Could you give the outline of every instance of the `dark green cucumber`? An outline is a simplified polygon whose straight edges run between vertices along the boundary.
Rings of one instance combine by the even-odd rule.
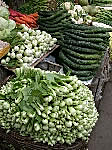
[[[71,15],[68,13],[66,13],[57,18],[51,21],[44,21],[44,23],[54,25],[52,24],[56,24],[60,22],[66,18],[69,18]]]
[[[68,66],[74,69],[85,70],[94,70],[98,68],[99,66],[99,64],[85,65],[80,65],[75,63],[66,57],[62,51],[59,52],[59,57],[63,64],[64,63],[68,65]]]
[[[88,81],[93,79],[94,77],[94,75],[92,75],[88,77],[78,77],[79,80],[84,81]]]
[[[66,30],[65,32],[73,33],[73,34],[86,38],[103,38],[103,39],[111,37],[109,35],[109,33],[101,33],[97,34],[97,33],[92,34],[88,34],[81,32],[80,31],[71,29],[72,30]]]
[[[39,22],[39,26],[42,26],[48,28],[54,28],[59,27],[64,25],[62,23],[52,24],[54,25],[46,24],[43,22]]]
[[[56,11],[39,11],[39,13],[40,19],[42,15],[44,18],[47,17],[54,15],[54,14],[58,12]]]
[[[64,32],[64,34],[72,38],[73,39],[74,39],[78,41],[85,41],[89,42],[98,43],[103,42],[103,39],[99,38],[84,38],[76,35],[68,32]]]
[[[83,41],[76,41],[69,38],[71,37],[65,36],[64,38],[64,42],[68,44],[82,47],[95,49],[101,51],[106,51],[106,49],[107,47],[102,46],[102,45],[89,42]]]
[[[62,51],[66,52],[66,53],[71,55],[75,57],[76,58],[78,58],[86,60],[96,60],[101,59],[101,56],[97,54],[91,54],[93,55],[87,54],[81,54],[71,50],[72,49],[62,48]]]
[[[94,26],[80,25],[78,24],[77,26],[77,24],[65,23],[63,25],[66,31],[66,29],[72,30],[70,29],[73,29],[83,31],[88,30],[86,31],[91,30],[95,29],[95,27]]]
[[[58,32],[59,30],[63,30],[63,27],[62,26],[55,28],[49,28],[41,26],[40,25],[40,30],[43,30],[48,32],[48,33],[52,32],[50,33],[54,32]]]
[[[86,30],[83,32],[88,33],[99,33],[112,32],[112,28],[108,28],[98,27],[92,30]]]
[[[55,13],[52,15],[48,17],[42,18],[39,19],[42,21],[52,21],[58,17],[63,15],[63,13],[67,13],[67,10],[63,9],[65,10],[60,10]]]
[[[80,71],[69,69],[71,68],[66,65],[67,64],[62,63],[62,65],[64,69],[65,73],[68,73],[66,72],[71,71],[72,76],[73,75],[77,75],[79,77],[87,77],[93,74],[93,72],[91,71]]]
[[[79,53],[83,53],[84,55],[84,53],[91,54],[97,54],[101,55],[103,53],[101,51],[97,51],[97,50],[91,48],[90,50],[90,48],[86,48],[78,46],[70,45],[71,44],[66,44],[66,41],[65,44],[63,40],[63,43],[61,40],[59,44],[61,45],[59,46],[63,46],[63,47],[71,50]]]
[[[66,54],[67,58],[68,58],[75,63],[78,64],[86,65],[97,64],[99,63],[99,60],[85,60],[73,57],[73,55],[71,56],[70,54]]]

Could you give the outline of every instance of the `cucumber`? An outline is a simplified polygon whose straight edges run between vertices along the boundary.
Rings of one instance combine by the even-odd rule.
[[[84,60],[73,57],[71,55],[67,54],[66,53],[66,57],[70,59],[72,61],[77,64],[85,65],[98,64],[100,62],[97,60]]]
[[[59,42],[60,46],[62,46],[63,47],[71,50],[79,53],[83,53],[84,55],[84,53],[91,54],[97,54],[101,55],[103,53],[100,51],[96,51],[98,50],[88,48],[84,48],[79,46],[77,46],[66,44],[66,41],[65,44],[63,40],[63,42],[61,41]]]
[[[56,28],[62,26],[64,25],[62,23],[52,24],[54,25],[46,24],[43,22],[39,22],[39,26],[42,26],[48,28]]]
[[[48,33],[52,32],[50,33],[54,32],[58,32],[59,30],[63,30],[63,27],[62,26],[55,28],[49,28],[41,26],[40,25],[40,29],[48,32]]]
[[[72,76],[73,75],[77,75],[79,77],[87,77],[93,74],[95,74],[91,71],[81,71],[69,69],[71,68],[66,65],[67,64],[62,63],[65,73],[68,73],[66,72],[71,71]]]
[[[95,54],[89,55],[91,54],[81,54],[66,48],[62,48],[62,51],[66,52],[66,53],[71,55],[77,58],[83,59],[86,60],[100,60],[101,59],[101,55]]]
[[[101,51],[106,51],[106,48],[108,48],[101,45],[89,42],[83,41],[76,41],[69,38],[71,37],[65,36],[64,39],[65,39],[64,42],[68,44],[82,47],[95,49]]]
[[[94,70],[98,68],[99,66],[99,64],[83,65],[80,65],[75,63],[66,57],[64,53],[61,51],[59,53],[59,57],[63,64],[64,63],[68,65],[68,66],[74,69],[83,70]]]
[[[56,24],[67,18],[71,17],[71,14],[67,13],[64,14],[57,18],[51,21],[44,21],[44,23],[49,24],[53,24],[51,25]]]
[[[47,17],[54,15],[54,14],[58,12],[56,11],[39,11],[39,13],[40,19],[42,15],[44,18]]]
[[[88,33],[99,33],[112,32],[112,28],[108,28],[98,27],[92,30],[86,30],[83,32]]]
[[[88,77],[78,77],[79,80],[84,81],[92,80],[94,77],[94,75],[92,75]]]
[[[64,33],[64,34],[72,38],[73,39],[80,41],[85,41],[89,42],[98,43],[103,42],[103,39],[99,38],[84,38],[71,33],[65,32]]]
[[[103,38],[101,39],[109,38],[109,36],[110,38],[109,33],[101,33],[97,34],[97,33],[92,34],[88,34],[81,32],[77,30],[72,29],[70,30],[66,30],[65,32],[73,33],[74,34],[82,37],[89,38]]]
[[[92,30],[96,28],[97,27],[92,26],[84,25],[77,24],[67,23],[62,22],[65,23],[63,25],[65,29],[66,32],[66,29],[70,29],[69,30],[73,29],[83,31],[88,30],[86,31],[91,30]]]
[[[42,18],[39,19],[42,21],[52,21],[60,16],[61,16],[65,13],[67,13],[67,10],[63,9],[65,10],[60,10],[55,13],[52,15],[48,17]]]

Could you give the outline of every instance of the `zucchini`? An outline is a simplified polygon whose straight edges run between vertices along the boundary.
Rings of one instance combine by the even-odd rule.
[[[59,17],[60,16],[61,16],[65,13],[67,13],[67,10],[63,9],[65,10],[60,10],[55,13],[52,15],[48,17],[42,18],[39,19],[42,21],[51,21]]]
[[[65,36],[64,39],[65,39],[64,42],[68,44],[78,46],[87,48],[91,48],[101,51],[106,51],[106,48],[108,48],[101,45],[89,42],[83,41],[76,41],[69,38],[71,37]]]
[[[71,55],[77,58],[83,59],[86,60],[96,60],[101,59],[101,55],[95,54],[89,55],[91,54],[81,54],[71,50],[72,49],[62,48],[62,51],[66,52],[66,53]]]
[[[85,65],[98,64],[99,62],[99,60],[84,60],[77,58],[70,56],[72,55],[66,54],[67,58],[68,58],[72,61],[77,64]]]
[[[83,70],[94,70],[98,68],[99,66],[99,64],[83,65],[80,65],[75,63],[66,57],[62,51],[59,52],[59,57],[61,61],[61,62],[66,64],[70,67],[74,69]]]
[[[95,74],[91,71],[83,71],[73,70],[69,68],[66,64],[62,63],[64,70],[65,74],[66,73],[69,71],[71,71],[72,76],[73,75],[77,75],[79,77],[87,77],[93,75],[91,74]]]
[[[89,42],[98,43],[103,42],[103,39],[99,38],[84,38],[76,35],[68,32],[64,32],[65,35],[69,36],[74,39],[80,41],[85,41]]]

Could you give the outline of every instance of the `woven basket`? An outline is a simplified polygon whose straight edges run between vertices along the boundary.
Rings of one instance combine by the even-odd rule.
[[[10,49],[10,44],[9,44],[1,50],[0,51],[0,59],[7,54]]]
[[[53,146],[49,146],[46,144],[40,143],[36,142],[38,143],[33,142],[31,138],[29,137],[24,137],[19,135],[16,131],[12,131],[8,133],[6,133],[6,131],[4,129],[0,128],[0,139],[6,140],[9,144],[12,144],[16,149],[20,150],[21,148],[25,148],[25,150],[85,150],[86,146],[87,148],[87,143],[81,140],[77,140],[75,143],[70,145],[66,144],[56,144],[56,145],[52,147]]]

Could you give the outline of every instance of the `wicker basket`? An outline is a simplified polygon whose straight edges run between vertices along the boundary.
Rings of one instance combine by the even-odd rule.
[[[8,142],[6,143],[12,144],[17,150],[21,150],[21,148],[24,148],[26,150],[85,150],[86,146],[87,148],[87,143],[81,140],[77,140],[75,143],[70,145],[66,144],[56,144],[56,145],[52,147],[53,146],[49,146],[46,144],[40,143],[36,143],[32,141],[30,137],[26,137],[20,136],[17,132],[13,131],[12,131],[8,133],[6,133],[6,131],[4,129],[0,128],[0,139],[5,140]]]

